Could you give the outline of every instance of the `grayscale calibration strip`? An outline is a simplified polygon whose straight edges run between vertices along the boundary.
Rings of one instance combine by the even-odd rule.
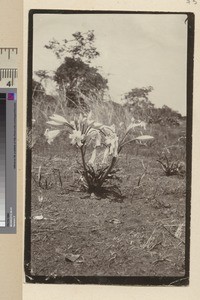
[[[16,233],[16,135],[17,131],[16,127],[17,105],[17,88],[0,88],[0,233]]]

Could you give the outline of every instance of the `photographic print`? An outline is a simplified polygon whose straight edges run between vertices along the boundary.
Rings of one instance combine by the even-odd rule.
[[[25,254],[25,267],[26,281],[30,283],[60,283],[142,285],[189,285],[190,196],[191,176],[192,119],[193,46],[194,34],[194,16],[190,13],[117,12],[87,11],[31,10],[29,16],[27,127]]]

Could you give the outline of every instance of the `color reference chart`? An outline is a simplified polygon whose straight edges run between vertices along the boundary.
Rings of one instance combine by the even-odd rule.
[[[5,221],[6,223],[5,216],[5,190],[6,170],[6,94],[4,93],[0,93],[0,227],[5,227]]]
[[[17,88],[0,88],[0,233],[16,233],[16,131],[17,101]]]

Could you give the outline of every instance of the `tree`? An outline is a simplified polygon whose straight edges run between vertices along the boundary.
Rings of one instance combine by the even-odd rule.
[[[74,58],[66,57],[64,63],[56,70],[55,74],[54,79],[60,87],[65,87],[66,97],[68,101],[68,106],[72,107],[80,105],[86,105],[86,98],[90,98],[94,101],[96,99],[102,99],[105,92],[108,88],[107,83],[107,79],[103,78],[99,73],[97,68],[91,67],[80,59],[80,58],[75,60]]]
[[[64,39],[61,43],[54,39],[50,41],[48,45],[45,45],[46,48],[52,50],[58,59],[62,60],[60,67],[56,70],[55,74],[54,79],[62,90],[65,92],[68,106],[70,107],[83,106],[87,106],[87,102],[89,98],[93,101],[97,99],[102,99],[105,92],[108,88],[107,84],[107,80],[98,72],[98,69],[89,65],[93,59],[100,55],[95,46],[94,47],[95,36],[93,31],[89,31],[85,33],[77,32],[71,35],[74,37],[70,40]],[[40,78],[44,74],[39,74]]]
[[[64,39],[61,43],[55,39],[50,40],[48,45],[45,45],[45,49],[51,49],[58,59],[61,59],[66,56],[71,57],[75,60],[81,58],[81,60],[87,62],[85,63],[90,63],[92,59],[93,59],[100,55],[95,46],[94,45],[95,37],[94,32],[93,30],[89,30],[89,31],[85,33],[77,32],[71,35],[74,37],[70,40]]]
[[[148,117],[154,107],[154,105],[149,99],[149,93],[154,90],[152,86],[148,86],[150,87],[136,88],[132,89],[131,91],[125,94],[123,99],[121,100],[125,103],[124,106],[132,113],[134,117],[148,121]]]
[[[32,80],[32,95],[33,101],[36,98],[44,97],[42,96],[45,94],[45,90],[41,83],[33,79]]]

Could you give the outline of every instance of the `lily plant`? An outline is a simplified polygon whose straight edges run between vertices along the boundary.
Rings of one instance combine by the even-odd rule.
[[[117,171],[115,167],[121,152],[125,145],[129,144],[135,141],[144,141],[152,139],[154,138],[149,135],[143,135],[132,137],[134,136],[129,134],[134,131],[137,126],[146,130],[146,124],[143,122],[136,122],[133,117],[127,129],[124,124],[120,122],[119,126],[124,128],[122,136],[119,137],[116,131],[115,125],[108,126],[101,123],[96,122],[92,118],[91,111],[86,117],[81,114],[70,121],[67,120],[62,116],[55,114],[51,117],[47,124],[59,129],[52,130],[46,129],[45,134],[48,143],[51,144],[58,135],[65,131],[69,132],[69,137],[71,144],[78,148],[81,154],[82,164],[81,179],[89,192],[96,192],[100,191],[102,186],[107,180],[114,179]]]

